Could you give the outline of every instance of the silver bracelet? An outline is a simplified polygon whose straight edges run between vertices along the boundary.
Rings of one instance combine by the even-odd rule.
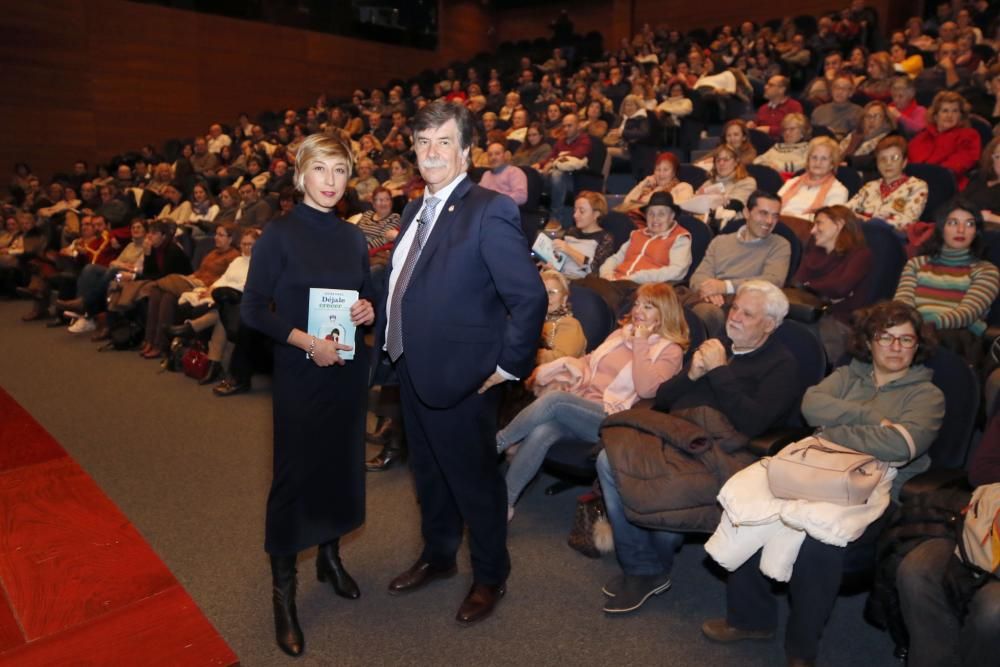
[[[315,347],[317,340],[315,336],[312,336],[308,351],[306,352],[306,356],[307,360],[312,360],[314,355]]]

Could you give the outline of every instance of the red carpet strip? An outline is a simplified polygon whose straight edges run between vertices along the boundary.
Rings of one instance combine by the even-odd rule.
[[[238,665],[237,657],[144,539],[99,487],[65,451],[10,395],[0,388],[0,667],[56,665],[162,665],[167,666]]]

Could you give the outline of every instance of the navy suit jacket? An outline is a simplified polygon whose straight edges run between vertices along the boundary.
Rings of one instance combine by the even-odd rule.
[[[450,408],[476,391],[499,365],[505,371],[523,379],[532,369],[547,307],[547,295],[521,229],[519,211],[511,198],[475,185],[466,176],[443,205],[412,274],[402,302],[402,335],[407,367],[420,400],[433,408]],[[375,344],[376,363],[380,361],[384,345],[388,291],[388,278],[376,319]],[[402,215],[401,239],[422,205],[422,199],[409,202]],[[400,265],[406,260],[394,254],[391,261]]]

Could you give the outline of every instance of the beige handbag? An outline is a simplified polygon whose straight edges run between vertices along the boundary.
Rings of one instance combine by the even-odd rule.
[[[866,503],[873,490],[882,479],[889,465],[871,455],[853,450],[816,436],[811,436],[787,446],[774,456],[764,460],[771,492],[777,498],[827,502],[842,505],[858,505]]]

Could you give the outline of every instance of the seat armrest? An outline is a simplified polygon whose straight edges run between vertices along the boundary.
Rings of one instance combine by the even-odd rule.
[[[936,490],[950,488],[965,488],[971,491],[972,488],[968,481],[965,469],[939,468],[932,468],[909,479],[903,486],[900,493],[900,501],[904,503],[916,497]]]

